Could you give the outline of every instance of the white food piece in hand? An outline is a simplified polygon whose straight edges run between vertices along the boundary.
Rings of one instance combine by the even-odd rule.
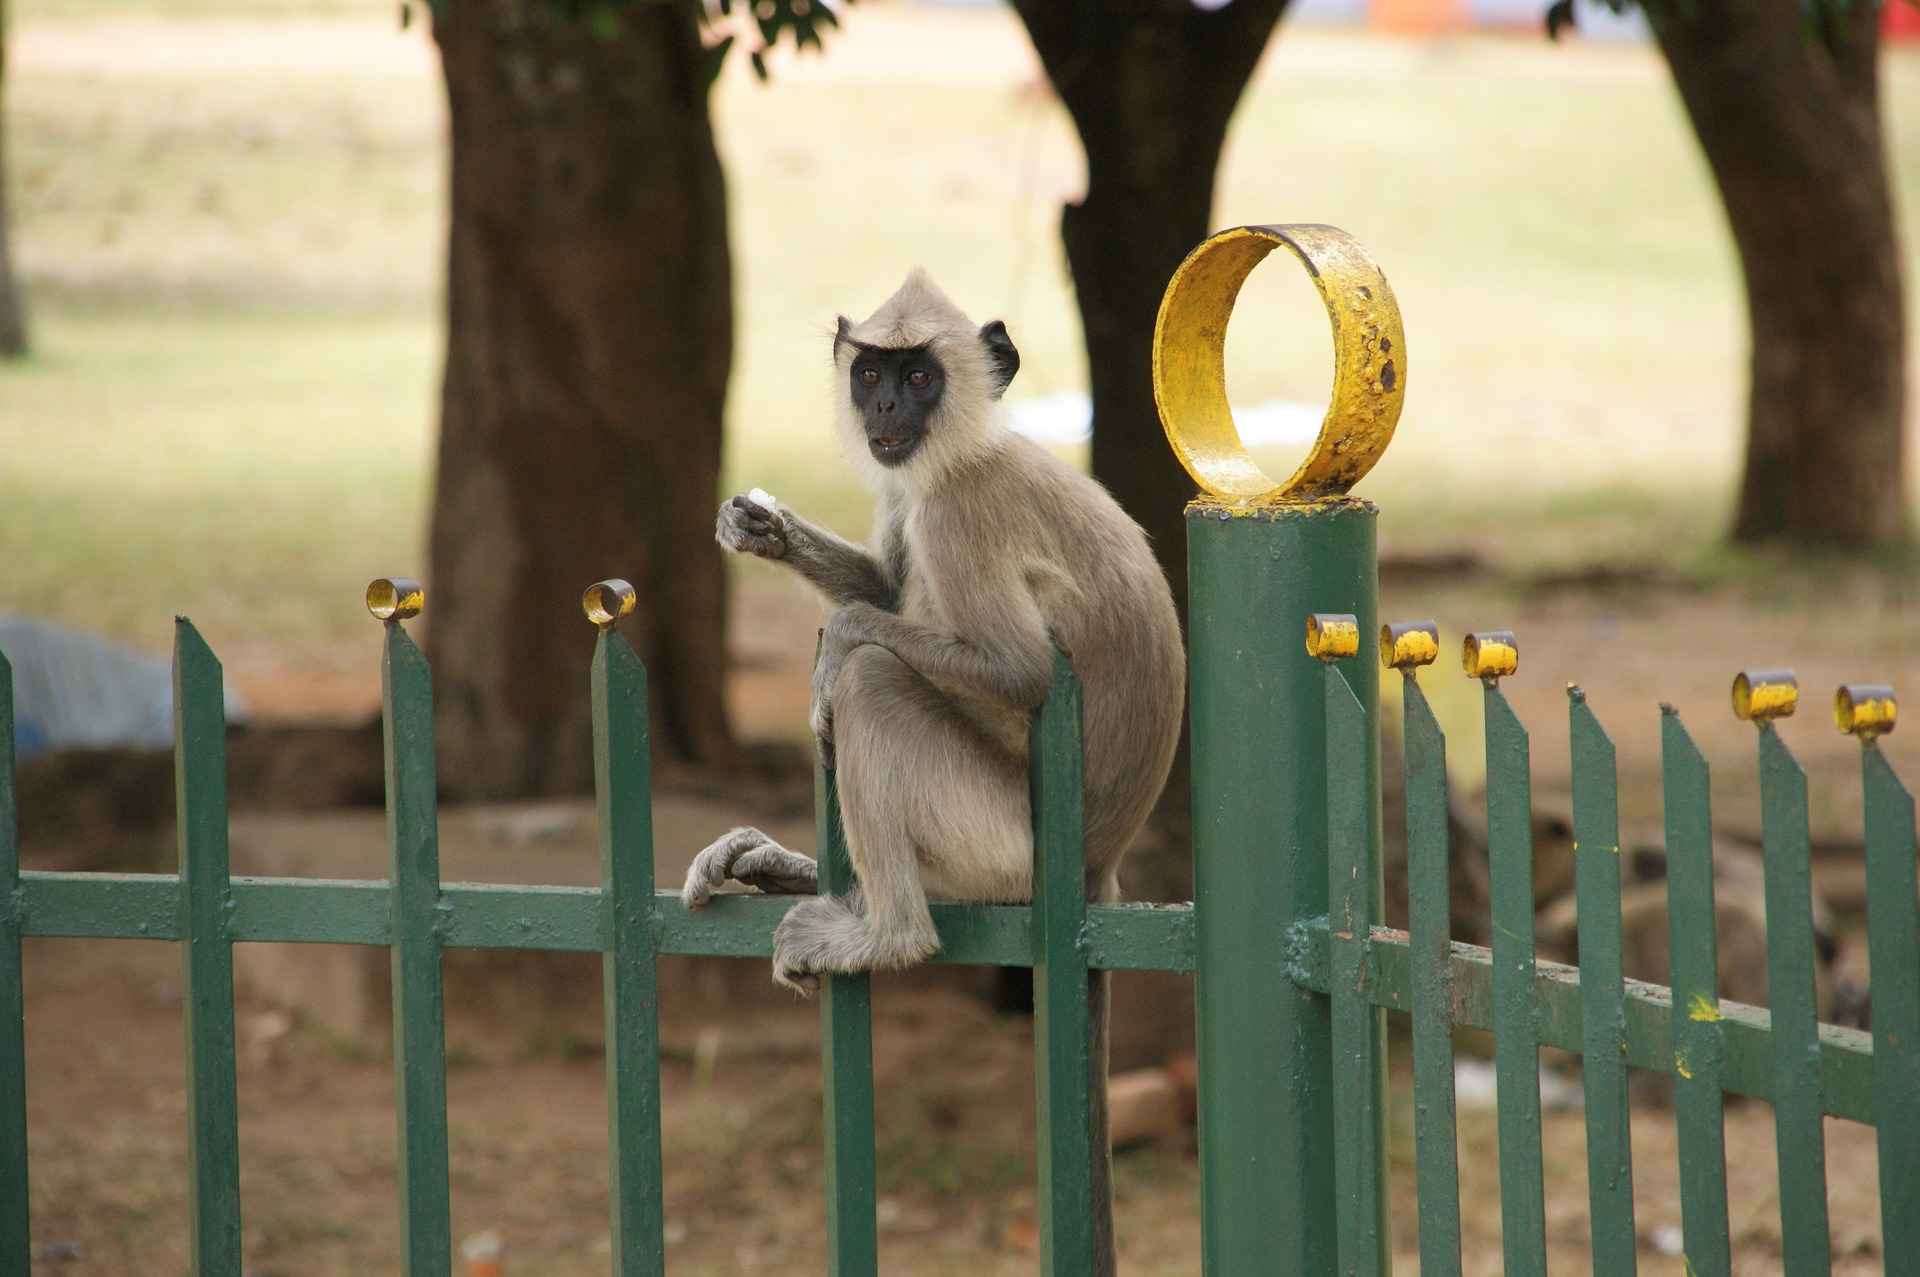
[[[764,490],[758,487],[753,487],[748,494],[749,499],[761,507],[769,509],[777,509],[778,505],[776,498]]]

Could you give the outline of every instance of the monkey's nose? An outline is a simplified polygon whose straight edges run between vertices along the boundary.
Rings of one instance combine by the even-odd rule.
[[[891,413],[895,408],[895,401],[882,401],[877,406],[878,411],[882,413]]]

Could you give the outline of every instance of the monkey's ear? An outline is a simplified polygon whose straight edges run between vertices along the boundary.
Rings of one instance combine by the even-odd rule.
[[[980,332],[980,338],[994,366],[994,397],[999,398],[1010,384],[1020,367],[1020,355],[1009,335],[1003,321],[994,320],[983,326]]]
[[[837,357],[839,347],[844,343],[850,342],[850,321],[844,316],[838,316],[836,322],[836,330],[833,347],[834,353]]]

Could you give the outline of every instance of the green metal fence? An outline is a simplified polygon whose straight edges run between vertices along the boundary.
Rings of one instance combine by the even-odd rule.
[[[1472,636],[1466,665],[1485,682],[1488,828],[1494,887],[1492,950],[1450,941],[1445,742],[1415,674],[1439,646],[1431,625],[1387,627],[1381,653],[1403,678],[1410,934],[1377,925],[1378,786],[1369,661],[1356,660],[1358,615],[1316,615],[1313,642],[1240,643],[1224,667],[1225,633],[1195,641],[1196,798],[1219,804],[1202,819],[1197,906],[1088,906],[1080,872],[1079,695],[1065,660],[1035,729],[1036,899],[1032,907],[935,905],[944,962],[1034,967],[1043,1272],[1090,1273],[1086,969],[1193,971],[1200,981],[1206,1271],[1387,1271],[1383,1009],[1409,1015],[1421,1272],[1461,1270],[1452,1065],[1455,1027],[1492,1030],[1499,1078],[1500,1192],[1507,1273],[1545,1271],[1537,1049],[1544,1044],[1583,1055],[1594,1270],[1632,1272],[1636,1247],[1626,1098],[1629,1067],[1674,1076],[1686,1258],[1694,1274],[1732,1272],[1720,1107],[1725,1092],[1771,1100],[1779,1128],[1782,1235],[1790,1272],[1824,1271],[1829,1249],[1820,1123],[1826,1114],[1879,1126],[1884,1238],[1891,1271],[1920,1253],[1920,938],[1912,801],[1874,742],[1891,715],[1886,689],[1843,688],[1839,716],[1861,736],[1873,987],[1873,1034],[1816,1023],[1805,781],[1767,710],[1758,711],[1772,1011],[1717,1000],[1707,768],[1674,710],[1662,711],[1673,990],[1622,978],[1614,749],[1582,692],[1569,690],[1581,970],[1534,960],[1527,735],[1498,686],[1517,658],[1511,635]],[[11,758],[0,760],[0,1273],[26,1274],[29,1251],[21,938],[39,936],[170,940],[182,943],[194,1269],[201,1274],[241,1273],[232,945],[264,941],[376,945],[391,949],[404,1272],[451,1271],[441,961],[445,947],[593,951],[603,954],[614,1272],[663,1272],[660,1105],[654,957],[660,953],[763,956],[790,897],[728,895],[697,915],[653,887],[645,671],[625,639],[604,627],[590,667],[603,883],[596,889],[441,883],[437,871],[430,672],[396,616],[387,623],[382,661],[391,872],[383,882],[229,876],[221,666],[189,622],[178,622],[175,655],[179,874],[20,873]],[[878,1272],[870,1016],[865,977],[834,977],[821,995],[829,1271],[837,1276]],[[1272,531],[1316,519],[1222,522],[1196,535],[1196,591],[1268,550]],[[1229,697],[1250,721],[1274,705],[1236,680],[1282,673],[1317,701],[1305,731],[1241,721],[1246,736],[1221,735],[1205,717]],[[815,790],[828,890],[851,883],[829,771]],[[1301,784],[1321,790],[1289,815],[1315,828],[1291,862],[1270,819]],[[1285,736],[1324,741],[1320,767],[1278,784]],[[11,677],[0,657],[0,752],[11,749]],[[1252,1084],[1271,1111],[1249,1122],[1236,1083]],[[1279,918],[1293,870],[1296,917]],[[1310,1213],[1276,1211],[1290,1196]]]
[[[1718,1000],[1708,770],[1674,710],[1662,711],[1672,989],[1623,978],[1614,750],[1592,706],[1570,692],[1581,970],[1535,959],[1528,735],[1498,685],[1519,662],[1510,633],[1470,635],[1463,664],[1484,685],[1493,948],[1450,940],[1445,741],[1415,674],[1440,651],[1432,625],[1385,626],[1379,664],[1355,655],[1377,626],[1374,508],[1320,488],[1314,499],[1280,504],[1206,497],[1188,507],[1195,894],[1191,906],[1088,905],[1082,875],[1080,690],[1064,657],[1033,727],[1034,900],[1031,906],[933,905],[942,962],[1033,968],[1042,1272],[1068,1277],[1096,1272],[1088,1120],[1088,969],[1190,972],[1196,979],[1203,1270],[1211,1274],[1387,1272],[1386,1013],[1409,1015],[1421,1272],[1458,1273],[1462,1259],[1453,1084],[1454,1029],[1490,1029],[1495,1039],[1505,1272],[1546,1269],[1538,1053],[1543,1044],[1583,1055],[1593,1270],[1633,1272],[1636,1243],[1626,1079],[1631,1068],[1674,1077],[1685,1254],[1693,1274],[1732,1273],[1721,1104],[1727,1092],[1772,1102],[1779,1132],[1782,1231],[1789,1272],[1825,1272],[1830,1254],[1820,1122],[1828,1115],[1878,1127],[1883,1241],[1890,1271],[1920,1265],[1920,918],[1913,802],[1874,743],[1896,712],[1887,688],[1842,688],[1835,716],[1861,739],[1872,980],[1872,1035],[1816,1022],[1806,781],[1772,722],[1793,705],[1791,680],[1775,672],[1742,676],[1735,701],[1759,727],[1771,1011]],[[725,895],[697,914],[654,887],[645,670],[614,624],[634,601],[624,582],[595,585],[585,602],[600,630],[589,676],[603,878],[597,889],[440,882],[430,669],[401,623],[423,605],[414,582],[375,581],[367,601],[385,626],[382,670],[390,872],[384,881],[233,877],[228,870],[222,668],[190,622],[177,623],[174,666],[179,873],[139,875],[21,872],[15,816],[11,672],[0,655],[0,1277],[25,1277],[31,1260],[22,939],[42,936],[179,941],[183,956],[194,1271],[218,1277],[242,1273],[232,945],[264,941],[374,945],[391,951],[403,1273],[451,1272],[442,955],[449,946],[603,954],[613,1272],[627,1277],[664,1271],[656,956],[764,956],[791,896]],[[871,1013],[866,977],[831,977],[820,995],[825,1117],[824,1202],[833,1277],[878,1273]],[[1229,231],[1238,277],[1187,275],[1228,300],[1258,258],[1281,243],[1310,264],[1336,318],[1336,350],[1371,360],[1371,395],[1402,391],[1381,361],[1404,358],[1404,337],[1361,305],[1392,304],[1383,275],[1327,227]],[[1378,703],[1383,668],[1403,678],[1410,932],[1381,927]],[[823,890],[852,884],[829,770],[815,788]],[[1155,373],[1181,374],[1176,276]],[[1195,385],[1217,374],[1224,322],[1194,326],[1213,347]]]

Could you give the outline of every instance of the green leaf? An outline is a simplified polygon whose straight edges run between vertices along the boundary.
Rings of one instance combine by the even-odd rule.
[[[598,41],[611,42],[619,39],[623,32],[623,21],[611,3],[600,3],[595,5],[586,13],[586,20],[589,31]]]

